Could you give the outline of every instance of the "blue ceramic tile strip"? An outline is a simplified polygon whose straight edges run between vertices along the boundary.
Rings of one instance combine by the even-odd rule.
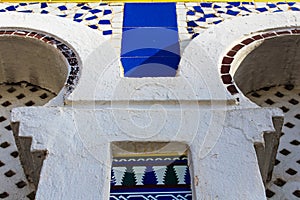
[[[123,157],[113,159],[111,175],[111,184],[110,199],[113,200],[141,199],[150,200],[169,200],[173,199],[192,200],[191,182],[188,164],[186,156],[142,156],[140,157]]]
[[[124,70],[124,77],[172,77],[176,75],[176,71],[180,60],[180,51],[176,12],[176,3],[126,3],[124,9],[124,14],[122,35],[121,60]]]
[[[110,15],[112,19],[112,11],[108,4],[100,3],[80,3],[76,4],[60,3],[21,3],[17,4],[3,3],[0,6],[0,13],[7,12],[35,13],[43,14],[47,14],[54,15],[59,17],[68,18],[76,22],[84,24],[93,29],[99,30],[105,36],[112,36],[112,28],[111,21],[106,19],[102,19],[105,15],[107,19],[107,16]]]
[[[270,13],[285,12],[289,12],[300,11],[300,7],[299,3],[291,2],[277,2],[271,3],[261,2],[257,3],[251,2],[230,2],[226,3],[207,3],[185,4],[187,10],[186,14],[187,30],[191,37],[192,38],[196,37],[201,31],[201,29],[206,29],[210,27],[220,23],[228,19],[240,16],[247,16],[251,14]]]

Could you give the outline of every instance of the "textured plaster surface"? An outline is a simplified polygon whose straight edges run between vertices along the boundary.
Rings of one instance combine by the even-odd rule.
[[[55,21],[60,28],[75,29],[87,37],[76,37],[70,33],[63,33],[56,28],[41,26],[43,30],[54,34],[68,42],[77,51],[82,63],[82,73],[78,86],[70,96],[65,107],[23,108],[14,109],[12,115],[12,121],[20,121],[20,136],[33,137],[32,150],[48,150],[49,154],[42,169],[39,187],[37,193],[37,199],[94,199],[99,198],[108,199],[111,159],[110,142],[117,141],[171,141],[184,142],[190,146],[194,199],[265,199],[264,187],[259,172],[254,146],[254,142],[263,142],[262,137],[263,131],[273,131],[272,116],[282,116],[281,111],[265,108],[259,108],[241,94],[233,96],[227,92],[221,80],[219,71],[221,59],[231,46],[249,34],[269,29],[299,26],[300,16],[292,13],[282,14],[263,14],[230,20],[208,30],[191,42],[183,54],[179,69],[178,76],[174,78],[147,78],[137,79],[119,77],[119,61],[112,48],[93,31],[87,31],[79,25]],[[29,16],[15,15],[8,21],[20,19],[26,24]],[[28,22],[28,27],[35,28]]]
[[[50,108],[20,108],[13,110],[12,121],[21,121],[19,135],[33,137],[32,150],[47,149],[49,153],[42,169],[37,195],[37,199],[93,199],[101,197],[106,200],[109,194],[111,155],[109,142],[116,141],[174,141],[186,143],[190,146],[191,154],[191,162],[194,178],[200,181],[194,181],[194,194],[197,199],[217,198],[224,199],[231,199],[249,197],[253,199],[265,199],[264,187],[259,172],[253,142],[262,142],[261,135],[263,131],[273,131],[271,117],[275,115],[281,115],[279,111],[267,109],[226,110],[220,109],[215,110],[209,109],[202,109],[194,104],[192,109],[184,106],[180,109],[175,107],[163,110],[167,116],[162,116],[160,109],[142,109],[130,108],[121,110],[110,108],[102,109]],[[138,130],[144,126],[143,131]],[[152,121],[148,119],[150,114]],[[133,117],[138,118],[133,121]],[[239,183],[244,180],[243,184]]]

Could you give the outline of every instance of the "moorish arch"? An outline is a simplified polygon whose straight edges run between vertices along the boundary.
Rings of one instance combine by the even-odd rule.
[[[288,27],[296,27],[300,19],[295,13],[284,13],[245,17],[230,20],[205,31],[192,41],[183,54],[179,67],[178,76],[171,78],[164,77],[140,79],[120,77],[119,67],[119,60],[110,55],[109,45],[105,46],[100,39],[93,40],[99,35],[91,33],[87,38],[91,43],[85,44],[82,38],[74,40],[60,37],[68,42],[77,52],[82,64],[82,72],[79,83],[73,92],[67,97],[66,106],[60,107],[20,108],[14,109],[12,120],[20,123],[19,132],[21,136],[32,137],[32,144],[31,149],[38,150],[46,149],[50,152],[43,166],[42,175],[48,177],[40,180],[37,196],[41,198],[62,198],[75,199],[109,197],[109,181],[111,177],[112,151],[110,145],[116,142],[140,142],[141,138],[148,142],[181,142],[189,146],[191,158],[189,162],[191,169],[193,198],[200,199],[231,199],[248,197],[252,199],[265,199],[263,180],[260,175],[254,144],[263,143],[263,131],[276,135],[281,131],[275,119],[274,128],[272,121],[273,116],[280,118],[282,114],[278,109],[262,108],[248,100],[242,92],[232,95],[223,84],[224,79],[220,71],[222,60],[227,51],[239,41],[244,41],[249,34],[267,30]],[[155,114],[154,125],[159,125],[163,122],[163,127],[157,131],[151,126],[142,126],[143,131],[133,124],[127,113],[133,113],[142,125],[146,124],[145,116],[149,113]],[[159,120],[162,115],[161,109],[156,108],[149,111],[149,105],[161,103],[169,115],[163,120]],[[267,148],[262,147],[262,157],[271,160],[273,156],[265,153]],[[124,105],[129,101],[133,102],[132,106]],[[136,91],[137,96],[129,96]],[[57,182],[61,184],[56,188]],[[49,117],[54,120],[49,122]],[[81,184],[77,184],[79,179]]]
[[[293,17],[286,15],[274,15],[274,20],[281,20],[284,24],[278,24],[272,27],[262,24],[256,25],[248,23],[256,19],[251,16],[247,24],[254,29],[247,32],[243,32],[240,37],[227,48],[225,55],[221,57],[221,63],[219,68],[220,78],[229,93],[238,100],[245,99],[240,105],[244,105],[252,102],[261,107],[271,107],[280,108],[284,114],[284,121],[281,123],[279,119],[273,118],[274,125],[279,131],[282,125],[282,132],[280,131],[275,134],[264,133],[264,145],[255,143],[261,173],[265,184],[267,197],[284,198],[292,198],[299,197],[299,191],[295,183],[300,182],[299,173],[299,152],[298,148],[300,139],[298,130],[300,114],[299,105],[300,98],[299,87],[300,59],[299,61],[300,49],[300,32],[299,23],[297,18],[293,23],[286,23]],[[258,16],[263,22],[268,20],[268,15],[265,20],[263,16]],[[232,26],[239,27],[235,23],[231,23]]]
[[[39,180],[39,175],[43,161],[47,155],[47,150],[30,150],[32,138],[28,137],[19,137],[12,133],[12,129],[17,131],[19,124],[11,124],[10,115],[12,109],[17,107],[40,106],[60,106],[64,105],[66,99],[73,91],[79,80],[82,70],[82,61],[91,49],[91,45],[87,45],[94,37],[98,37],[95,41],[100,43],[104,41],[102,37],[81,25],[75,24],[69,25],[68,21],[57,17],[34,15],[26,15],[18,13],[12,14],[1,14],[0,31],[0,58],[1,62],[0,67],[0,88],[1,114],[0,118],[1,132],[0,144],[2,149],[8,154],[1,158],[1,173],[3,173],[7,183],[1,188],[0,197],[3,198],[24,199],[25,198],[34,199],[35,193]],[[70,32],[78,30],[88,36],[86,40],[80,41],[74,36]],[[23,192],[15,192],[13,188],[16,187]],[[23,169],[25,173],[24,177]]]

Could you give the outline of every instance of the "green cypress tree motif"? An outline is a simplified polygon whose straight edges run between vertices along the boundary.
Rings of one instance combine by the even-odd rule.
[[[165,173],[164,177],[163,181],[164,179],[164,184],[167,185],[177,185],[179,181],[176,173],[174,167],[173,169],[173,165],[168,165],[166,170]]]
[[[122,185],[125,186],[135,186],[137,183],[134,171],[132,167],[133,166],[127,166],[126,170],[122,179]]]

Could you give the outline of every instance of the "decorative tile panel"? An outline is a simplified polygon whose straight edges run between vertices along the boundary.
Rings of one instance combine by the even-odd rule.
[[[217,3],[193,3],[185,3],[186,11],[186,25],[188,33],[191,35],[191,39],[199,35],[200,31],[220,23],[227,19],[230,19],[236,17],[240,17],[249,15],[254,14],[264,13],[266,12],[271,13],[291,11],[300,11],[300,3],[292,2],[279,2],[275,3],[259,2],[239,2]]]
[[[7,12],[35,13],[44,14],[54,15],[60,17],[67,18],[76,22],[81,23],[91,28],[102,32],[103,36],[109,39],[112,34],[112,27],[111,22],[113,15],[112,9],[108,4],[104,3],[0,3],[0,13]]]
[[[110,200],[117,199],[123,200],[128,199],[166,200],[173,199],[190,200],[192,199],[191,182],[187,158],[186,156],[151,156],[151,154],[147,156],[123,157],[114,158],[112,163],[111,184]]]

